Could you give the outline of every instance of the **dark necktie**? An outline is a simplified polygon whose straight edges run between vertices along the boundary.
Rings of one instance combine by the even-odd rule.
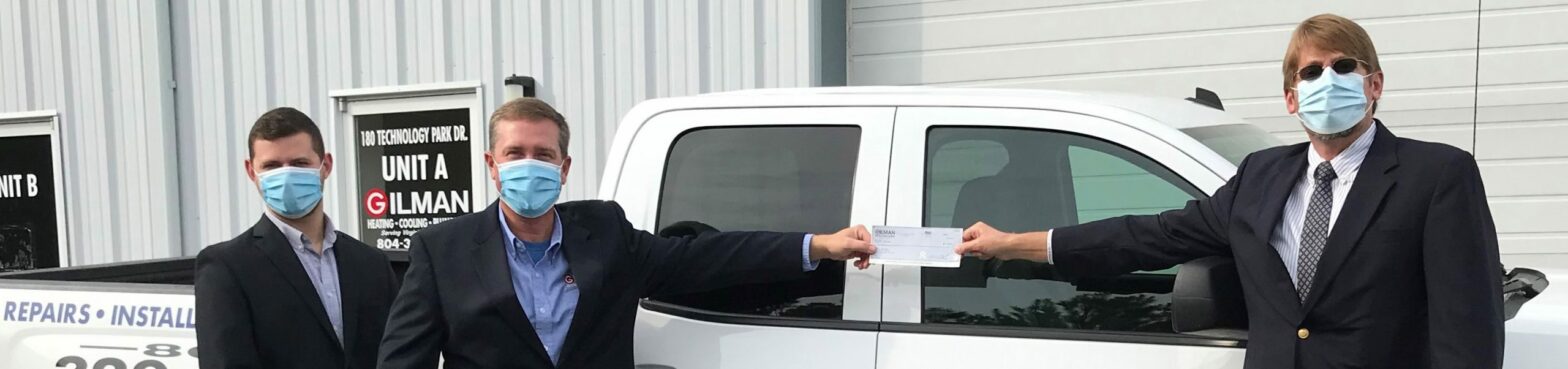
[[[1331,214],[1333,199],[1331,183],[1337,176],[1329,161],[1324,161],[1317,166],[1314,173],[1315,182],[1303,226],[1298,255],[1297,284],[1299,298],[1304,303],[1312,286],[1314,276],[1329,233],[1329,219]]]

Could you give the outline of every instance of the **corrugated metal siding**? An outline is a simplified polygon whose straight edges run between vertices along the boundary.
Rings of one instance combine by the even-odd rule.
[[[1563,143],[1568,137],[1568,69],[1563,68],[1563,61],[1568,61],[1568,0],[1505,1],[1485,0],[1481,20],[1478,125],[1474,150],[1486,182],[1506,261],[1540,263],[1548,261],[1554,265],[1568,266],[1568,223],[1562,220],[1568,213],[1568,146]]]
[[[536,77],[540,96],[558,107],[573,127],[573,141],[569,150],[577,164],[564,195],[567,199],[593,198],[607,148],[622,114],[644,99],[748,88],[812,86],[821,78],[815,63],[818,32],[811,26],[822,5],[810,0],[763,1],[693,0],[674,1],[566,0],[432,2],[409,0],[312,1],[288,0],[267,2],[175,0],[172,6],[179,116],[183,226],[187,253],[193,253],[202,245],[227,239],[257,221],[262,208],[242,168],[247,145],[244,136],[256,116],[275,106],[296,106],[324,124],[333,112],[327,90],[473,80],[483,81],[487,111],[503,102],[502,78],[514,74]]]
[[[1198,86],[1219,92],[1227,108],[1295,143],[1305,139],[1295,118],[1285,115],[1279,66],[1291,29],[1304,18],[1329,11],[1358,20],[1373,36],[1387,73],[1385,96],[1377,115],[1402,136],[1450,144],[1476,153],[1486,179],[1506,261],[1530,260],[1568,266],[1568,223],[1557,221],[1568,209],[1568,149],[1557,143],[1568,135],[1568,73],[1557,61],[1568,59],[1568,0],[1497,1],[1493,0],[1270,2],[1239,0],[1176,1],[1036,0],[958,1],[862,0],[850,1],[850,85],[927,85],[1104,90],[1176,97],[1189,97]]]
[[[243,170],[248,128],[260,113],[277,106],[296,106],[325,125],[334,112],[328,90],[459,81],[482,81],[487,111],[503,102],[502,78],[514,74],[538,78],[540,96],[558,107],[573,126],[571,153],[578,163],[564,195],[566,199],[593,198],[606,151],[620,117],[636,103],[651,98],[760,87],[805,87],[823,82],[818,20],[827,0],[632,0],[495,0],[438,2],[411,0],[279,1],[158,0],[154,1],[27,0],[0,2],[0,51],[0,89],[0,112],[58,109],[64,131],[70,235],[77,264],[195,254],[204,245],[228,239],[257,220],[262,208]]]
[[[52,109],[60,111],[68,227],[65,235],[73,246],[71,261],[74,265],[175,256],[180,254],[179,214],[172,201],[177,198],[171,75],[166,1],[93,1],[77,0],[0,2],[0,59],[0,112]]]

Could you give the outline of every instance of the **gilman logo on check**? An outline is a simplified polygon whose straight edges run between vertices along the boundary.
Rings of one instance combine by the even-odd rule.
[[[873,244],[877,245],[877,253],[872,255],[871,262],[882,264],[957,268],[963,258],[952,251],[961,242],[962,229],[952,228],[899,227],[895,226],[872,226]]]

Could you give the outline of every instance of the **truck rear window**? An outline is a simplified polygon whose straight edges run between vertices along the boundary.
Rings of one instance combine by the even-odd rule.
[[[682,235],[711,231],[763,231],[833,233],[849,224],[853,184],[860,139],[860,128],[851,126],[760,126],[709,128],[688,131],[676,139],[666,164],[659,203],[657,224],[660,235]],[[760,285],[740,286],[711,292],[655,298],[660,301],[712,311],[758,315],[842,319],[844,268],[842,262],[824,261],[804,279]]]

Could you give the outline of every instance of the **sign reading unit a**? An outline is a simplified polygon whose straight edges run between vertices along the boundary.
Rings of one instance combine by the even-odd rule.
[[[389,213],[394,216],[429,214],[464,214],[470,212],[471,191],[467,189],[444,189],[397,191],[389,192],[382,188],[376,187],[367,190],[365,196],[365,207],[366,215],[371,218],[383,218]],[[384,183],[413,181],[451,180],[451,175],[445,155],[437,152],[433,165],[429,154],[389,155],[380,157],[381,178]]]
[[[469,108],[354,115],[354,119],[358,195],[362,217],[360,236],[368,243],[384,249],[406,249],[411,243],[411,236],[420,230],[458,216],[472,212],[474,196],[472,140],[469,133],[471,115]]]

